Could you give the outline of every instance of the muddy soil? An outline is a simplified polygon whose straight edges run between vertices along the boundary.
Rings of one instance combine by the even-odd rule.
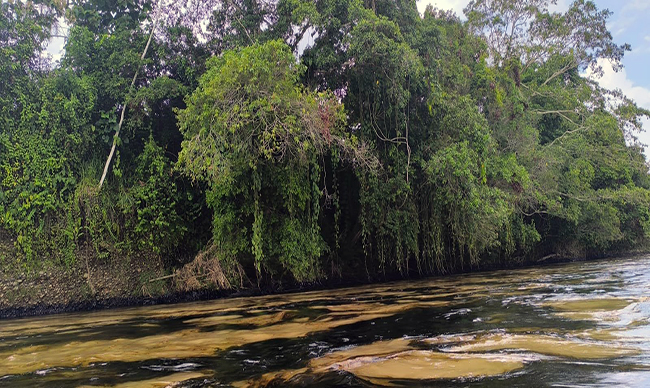
[[[93,308],[110,307],[115,305],[142,304],[148,299],[156,299],[170,292],[171,283],[166,279],[151,282],[150,280],[166,275],[163,264],[159,258],[145,257],[134,257],[128,258],[108,257],[98,258],[92,249],[86,248],[78,251],[75,263],[68,265],[47,261],[27,264],[21,261],[15,253],[11,239],[5,235],[0,237],[0,318],[51,313]]]

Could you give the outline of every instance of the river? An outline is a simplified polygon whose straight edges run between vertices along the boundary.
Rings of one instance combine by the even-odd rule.
[[[323,291],[99,311],[0,321],[0,387],[167,387],[291,387],[373,386],[480,387],[650,387],[650,256],[490,272]]]

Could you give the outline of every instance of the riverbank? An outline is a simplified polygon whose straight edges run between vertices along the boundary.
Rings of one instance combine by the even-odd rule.
[[[27,268],[15,259],[11,260],[5,245],[0,272],[0,319],[127,307],[188,302],[236,296],[248,296],[278,293],[292,293],[401,280],[406,278],[396,274],[379,279],[348,278],[314,284],[301,285],[290,288],[271,290],[247,289],[235,290],[204,289],[185,291],[180,291],[159,258],[117,258],[101,259],[89,252],[79,252],[79,258],[74,265],[66,267],[46,264],[39,268]],[[553,256],[540,261],[523,263],[506,267],[500,266],[485,266],[446,276],[456,276],[464,273],[489,271],[502,269],[549,266],[555,264],[588,260],[583,258]],[[641,250],[588,259],[593,261],[610,257],[628,257],[644,254]],[[423,277],[413,273],[409,278],[414,279]]]
[[[108,256],[100,258],[89,248],[78,250],[74,263],[67,264],[49,260],[43,260],[37,263],[24,263],[15,253],[10,240],[4,237],[0,250],[0,318],[40,315],[74,311],[153,303],[171,292],[170,285],[164,282],[149,282],[166,274],[164,266],[160,259],[155,257],[135,257],[127,258]],[[147,302],[150,298],[153,302]]]

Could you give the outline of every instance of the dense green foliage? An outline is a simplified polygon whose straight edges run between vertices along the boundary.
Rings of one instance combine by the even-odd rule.
[[[413,0],[235,0],[200,3],[189,17],[183,4],[134,0],[115,2],[80,0],[64,4],[43,1],[1,3],[0,26],[0,227],[11,235],[27,267],[50,257],[55,263],[74,263],[79,251],[89,247],[96,257],[163,256],[170,269],[181,267],[201,251],[201,265],[215,265],[223,284],[275,287],[288,283],[452,272],[491,266],[505,266],[554,257],[582,258],[645,247],[650,236],[650,179],[641,147],[633,141],[642,116],[650,114],[616,91],[603,90],[583,72],[599,73],[608,60],[617,70],[628,45],[617,46],[604,25],[610,12],[598,10],[591,1],[576,0],[565,14],[547,12],[548,0],[474,0],[465,11],[468,21],[430,7],[420,16]],[[61,18],[71,25],[62,60],[53,64],[41,54]],[[124,108],[126,112],[106,186],[97,184]],[[152,25],[156,27],[150,47],[142,58]]]

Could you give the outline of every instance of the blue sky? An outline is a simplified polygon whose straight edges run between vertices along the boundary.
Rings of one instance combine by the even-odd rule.
[[[617,44],[629,43],[632,47],[632,52],[627,52],[623,61],[625,68],[617,73],[606,65],[604,77],[596,80],[604,87],[611,89],[620,89],[640,106],[650,109],[650,0],[594,0],[599,9],[608,9],[613,13],[608,22],[608,27],[613,36],[614,40]],[[418,0],[418,7],[421,12],[430,4],[442,9],[453,9],[457,14],[462,15],[462,9],[468,4],[470,0]],[[644,133],[639,134],[640,142],[650,146],[650,120],[644,120]],[[566,10],[572,0],[558,0],[552,10],[561,11]],[[646,148],[646,158],[650,160],[650,149]]]
[[[650,90],[650,19],[650,1],[646,0],[630,0],[624,1],[600,0],[596,2],[600,8],[607,8],[614,13],[608,26],[613,35],[615,41],[628,43],[632,45],[632,51],[627,54],[624,62],[626,67],[626,72],[630,79],[635,81],[638,85]]]

